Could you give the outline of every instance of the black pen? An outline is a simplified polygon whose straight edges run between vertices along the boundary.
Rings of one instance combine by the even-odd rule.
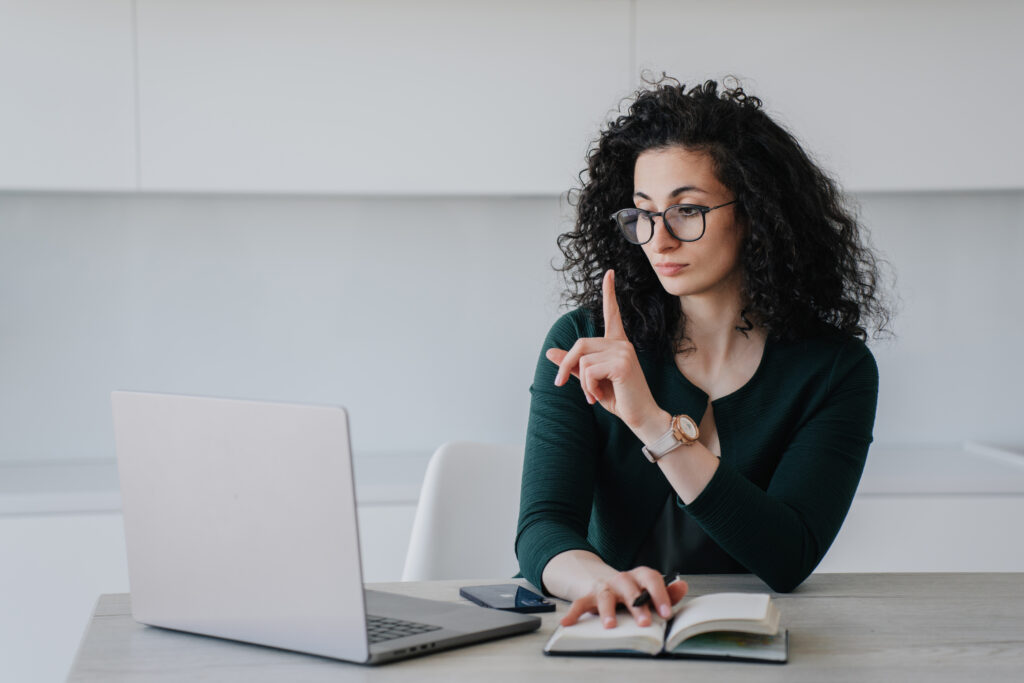
[[[651,601],[651,597],[647,589],[645,587],[634,601],[632,606],[635,608],[645,605]],[[673,579],[673,582],[680,579],[680,574],[676,573]]]
[[[645,587],[634,601],[632,605],[634,608],[639,607],[645,605],[650,602],[651,598],[650,594]]]

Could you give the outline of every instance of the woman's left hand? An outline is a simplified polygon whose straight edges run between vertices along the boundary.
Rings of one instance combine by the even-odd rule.
[[[560,366],[554,382],[556,386],[564,385],[571,374],[579,379],[588,403],[598,402],[609,412],[619,417],[638,437],[642,432],[661,433],[667,428],[670,416],[657,405],[646,381],[634,348],[625,334],[614,290],[614,270],[607,270],[603,280],[603,308],[605,328],[603,337],[581,338],[567,351],[555,348],[547,349],[546,358]]]

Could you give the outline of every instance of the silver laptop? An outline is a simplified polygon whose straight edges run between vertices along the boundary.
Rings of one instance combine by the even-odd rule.
[[[367,664],[381,663],[538,629],[540,618],[467,605],[419,599],[363,588],[347,413],[341,408],[114,391],[112,398],[117,455],[122,497],[133,617],[141,623]]]

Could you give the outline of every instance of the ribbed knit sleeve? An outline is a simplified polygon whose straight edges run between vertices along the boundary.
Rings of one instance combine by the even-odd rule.
[[[812,572],[831,545],[845,519],[861,476],[872,435],[878,392],[878,369],[872,354],[860,340],[853,339],[841,347],[829,375],[825,397],[815,411],[800,425],[782,454],[767,490],[763,490],[723,460],[705,489],[685,509],[724,550],[777,591],[790,592]],[[756,425],[761,416],[752,411],[747,415],[730,415],[730,420]]]
[[[672,551],[677,568],[700,567],[702,571],[735,571],[739,565],[760,577],[772,590],[792,591],[815,569],[840,530],[858,485],[872,437],[878,393],[878,369],[872,354],[862,340],[832,334],[797,340],[768,340],[758,369],[744,387],[711,401],[722,453],[716,472],[698,497],[686,506],[675,496],[678,509],[693,523]],[[523,471],[520,512],[515,548],[523,576],[546,592],[541,576],[549,560],[560,553],[577,549],[591,551],[616,570],[635,568],[647,541],[672,545],[672,538],[651,537],[673,489],[657,465],[652,465],[640,454],[641,442],[619,419],[598,405],[588,405],[577,379],[571,377],[564,387],[553,386],[557,366],[545,358],[547,348],[569,349],[579,338],[597,334],[589,315],[580,308],[561,317],[551,329],[541,349],[533,381]],[[654,399],[669,413],[690,415],[699,422],[710,397],[680,372],[673,359],[637,354]],[[712,553],[698,534],[717,546]]]
[[[597,552],[586,540],[594,494],[595,478],[595,455],[600,448],[592,408],[586,401],[577,379],[570,376],[568,383],[560,388],[553,385],[558,366],[545,358],[545,350],[554,347],[568,350],[580,336],[589,336],[581,328],[581,315],[566,314],[554,324],[543,345],[530,391],[531,400],[524,458],[520,511],[515,547],[523,577],[550,595],[542,581],[542,571],[552,557],[567,550],[582,549]]]

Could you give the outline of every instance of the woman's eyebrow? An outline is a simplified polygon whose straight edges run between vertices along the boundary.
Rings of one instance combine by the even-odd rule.
[[[670,198],[688,192],[708,193],[706,191],[695,186],[688,186],[690,185],[677,188],[669,195]],[[636,191],[633,196],[649,200],[651,200],[651,198],[642,192]]]

